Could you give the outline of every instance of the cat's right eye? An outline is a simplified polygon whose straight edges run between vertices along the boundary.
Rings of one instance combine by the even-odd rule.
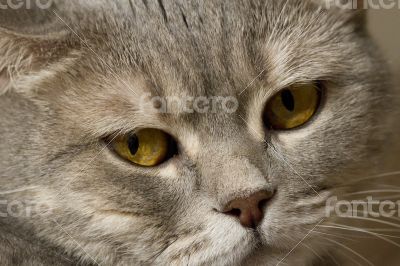
[[[154,167],[166,161],[176,154],[176,144],[170,135],[158,129],[143,129],[135,133],[122,135],[115,137],[110,140],[110,145],[117,155],[126,160],[137,165],[147,167]]]

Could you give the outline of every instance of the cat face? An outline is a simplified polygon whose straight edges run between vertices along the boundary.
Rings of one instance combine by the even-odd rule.
[[[309,1],[211,1],[201,2],[133,1],[128,4],[108,4],[107,12],[100,10],[70,13],[74,6],[61,6],[52,18],[65,30],[43,36],[17,36],[11,31],[3,31],[2,50],[9,51],[0,66],[5,70],[3,88],[8,84],[10,92],[1,97],[13,97],[29,104],[3,105],[4,112],[15,115],[15,123],[5,114],[0,121],[12,126],[18,134],[1,131],[2,138],[11,139],[10,144],[2,144],[1,159],[12,153],[4,180],[12,174],[21,178],[11,184],[30,184],[36,187],[24,196],[45,204],[51,212],[39,213],[28,220],[41,238],[58,245],[89,262],[93,259],[100,263],[183,264],[204,264],[227,265],[245,263],[277,263],[316,225],[325,221],[325,202],[339,186],[370,164],[370,159],[380,154],[377,148],[383,122],[386,76],[381,61],[355,13],[336,9],[325,10],[317,3]],[[265,117],[268,104],[284,90],[311,85],[318,87],[318,102],[311,116],[294,128],[273,127]],[[149,165],[141,165],[141,160],[124,157],[114,147],[117,140],[148,129],[162,131],[174,145],[173,153]],[[203,112],[185,108],[200,98],[210,105],[217,96],[221,101]],[[23,111],[29,112],[33,116],[27,121]],[[17,61],[18,71],[8,66]],[[75,245],[69,234],[75,239],[84,250]],[[170,99],[178,99],[179,104],[171,104]]]

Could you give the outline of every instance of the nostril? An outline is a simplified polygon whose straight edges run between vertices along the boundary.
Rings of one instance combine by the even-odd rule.
[[[266,206],[268,201],[270,200],[268,199],[265,199],[261,200],[258,204],[258,206],[259,210],[263,211],[265,207]]]
[[[241,213],[241,210],[236,208],[231,209],[230,211],[224,212],[226,214],[237,217],[240,217]]]

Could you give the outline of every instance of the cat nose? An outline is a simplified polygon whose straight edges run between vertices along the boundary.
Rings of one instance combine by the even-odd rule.
[[[222,212],[225,214],[237,217],[242,225],[243,226],[249,228],[254,228],[262,221],[264,214],[263,210],[268,200],[272,198],[273,194],[274,193],[264,190],[256,192],[248,197],[235,199],[228,203]]]

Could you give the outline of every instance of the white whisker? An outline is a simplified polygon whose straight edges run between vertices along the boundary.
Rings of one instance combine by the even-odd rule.
[[[369,265],[374,266],[374,264],[363,256],[357,252],[345,245],[341,243],[334,240],[328,238],[322,237],[323,238],[330,242],[334,243],[355,255],[360,258],[364,261]]]
[[[335,234],[322,232],[315,230],[314,229],[313,233],[316,233],[329,236],[333,236],[334,237],[343,239],[349,241],[356,241],[348,237],[340,236],[339,234]]]
[[[340,265],[331,253],[328,252],[327,255],[335,264],[335,265],[340,266]]]
[[[377,178],[392,177],[398,175],[400,175],[400,171],[397,171],[393,172],[389,172],[381,174],[369,176],[362,178],[354,180],[352,180],[343,184],[344,185],[348,185],[357,183],[363,181],[377,179]]]
[[[363,265],[347,254],[343,253],[345,252],[339,251],[335,251],[337,252],[342,256],[350,260],[356,264],[358,266],[363,266]],[[339,263],[338,265],[340,265]]]
[[[400,247],[400,244],[399,244],[394,241],[387,238],[388,237],[394,237],[382,234],[374,233],[366,230],[358,229],[360,228],[345,225],[333,224],[331,227],[328,222],[328,225],[323,225],[320,227],[327,227],[339,229],[343,230],[347,230],[360,232],[372,235],[378,238],[394,245],[398,247]],[[395,238],[399,238],[400,240],[400,236]]]
[[[354,215],[354,213],[356,213],[360,215],[365,218],[366,217],[368,217],[369,213],[367,212],[357,211],[353,211],[353,216]],[[395,216],[391,217],[382,217],[388,220],[399,221],[400,221],[400,218],[398,217],[394,217]],[[354,216],[355,217],[360,217],[361,216]],[[347,218],[347,216],[344,217]]]
[[[345,216],[340,216],[340,218],[344,218],[353,219],[363,220],[367,221],[374,222],[391,226],[398,228],[400,228],[400,225],[398,224],[393,223],[376,219],[364,217]]]
[[[300,244],[304,246],[311,251],[317,258],[319,258],[320,261],[324,261],[322,257],[313,249],[308,245],[304,243],[302,243]]]
[[[360,195],[372,193],[400,193],[400,190],[393,190],[387,189],[383,189],[381,190],[370,190],[360,191],[344,194],[343,196]],[[400,194],[399,195],[400,197]]]

